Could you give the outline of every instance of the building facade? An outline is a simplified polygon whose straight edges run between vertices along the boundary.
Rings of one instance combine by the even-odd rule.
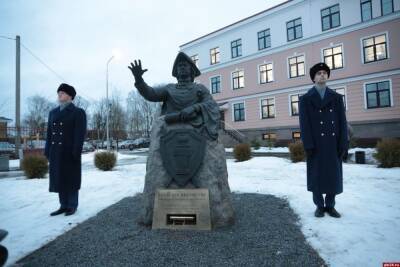
[[[298,115],[299,96],[307,92],[313,85],[309,75],[309,68],[317,62],[325,62],[330,66],[331,72],[328,86],[343,95],[347,118],[354,130],[354,136],[360,140],[375,140],[386,137],[400,137],[400,0],[291,0],[266,10],[182,45],[180,50],[191,56],[203,74],[196,80],[208,86],[214,98],[220,105],[225,127],[239,131],[250,140],[257,139],[293,140],[300,138]]]

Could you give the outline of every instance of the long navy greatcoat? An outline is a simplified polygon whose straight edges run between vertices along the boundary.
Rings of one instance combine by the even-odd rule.
[[[299,115],[301,136],[305,150],[313,150],[311,158],[307,158],[307,189],[312,192],[319,193],[339,194],[343,192],[342,155],[348,148],[347,124],[343,100],[341,95],[328,88],[326,90],[323,100],[314,86],[313,88],[300,98]]]
[[[72,102],[61,111],[59,107],[56,108],[50,111],[48,121],[47,134],[45,150],[45,155],[49,161],[49,174],[50,178],[49,189],[50,192],[69,192],[79,190],[81,185],[81,156],[83,144],[86,133],[86,114],[84,110],[75,106]]]

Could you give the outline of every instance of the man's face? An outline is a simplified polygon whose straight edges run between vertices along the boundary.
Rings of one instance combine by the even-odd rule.
[[[58,100],[60,103],[64,103],[68,101],[72,101],[72,97],[63,91],[59,91],[58,94]]]
[[[328,76],[326,71],[324,70],[320,70],[315,74],[314,81],[314,82],[318,84],[322,84],[326,83]]]
[[[191,67],[189,63],[185,61],[179,61],[177,65],[177,75],[180,76],[190,76],[191,74]]]

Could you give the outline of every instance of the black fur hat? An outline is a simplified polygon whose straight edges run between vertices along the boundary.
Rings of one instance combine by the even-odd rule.
[[[63,83],[58,87],[57,94],[60,91],[62,91],[66,93],[67,94],[73,98],[71,99],[74,99],[76,95],[76,91],[75,90],[73,86],[72,88],[72,86],[65,83]]]
[[[314,82],[315,75],[318,71],[323,70],[325,70],[327,73],[329,79],[330,75],[330,70],[329,66],[324,63],[321,63],[323,62],[315,64],[312,68],[311,66],[309,73],[310,71],[310,77],[313,82]]]

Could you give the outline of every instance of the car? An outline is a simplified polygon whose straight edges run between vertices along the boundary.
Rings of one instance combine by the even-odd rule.
[[[136,139],[133,144],[135,148],[144,148],[149,147],[150,143],[150,139],[148,138],[141,137],[141,138]]]
[[[7,142],[0,142],[0,151],[7,151],[11,152],[15,150],[15,145],[12,144]]]
[[[93,145],[88,142],[84,142],[82,150],[82,152],[92,152],[96,149],[95,148]]]
[[[130,146],[134,144],[134,140],[124,140],[126,141],[119,142],[118,147],[118,148],[123,149],[127,149],[133,146]]]

